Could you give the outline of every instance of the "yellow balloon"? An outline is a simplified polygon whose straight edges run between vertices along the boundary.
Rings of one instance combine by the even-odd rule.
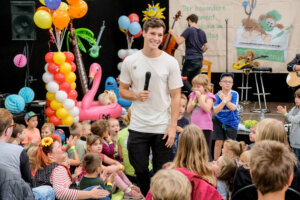
[[[61,119],[62,119],[68,116],[69,114],[68,110],[65,108],[59,108],[58,110],[57,108],[56,115],[57,117]]]
[[[65,63],[66,59],[66,57],[64,53],[60,52],[56,52],[53,57],[53,59],[55,63],[60,65],[61,64]]]
[[[74,120],[73,116],[69,115],[66,116],[66,117],[62,119],[62,124],[65,125],[72,125],[74,121]]]
[[[66,62],[60,65],[60,72],[66,75],[70,73],[72,68],[70,64],[67,62]]]
[[[63,106],[62,102],[60,102],[55,99],[50,102],[50,106],[53,110],[57,110],[62,107],[63,107]]]
[[[73,72],[71,72],[67,74],[66,73],[65,80],[71,84],[76,80],[76,74]]]
[[[47,118],[46,116],[46,121],[49,122],[50,121],[48,116]]]
[[[71,89],[74,90],[76,89],[76,83],[74,82],[72,83],[71,84]]]
[[[39,11],[35,12],[34,16],[33,19],[34,17],[34,22],[38,27],[43,29],[47,29],[51,28],[52,22],[52,18],[51,16],[47,11],[43,10],[37,10]]]
[[[45,4],[44,0],[39,0],[40,3],[44,5],[45,5]]]
[[[51,101],[55,99],[55,93],[47,92],[46,95],[46,99]]]
[[[67,3],[63,2],[62,1],[58,9],[67,10],[68,10],[69,7]]]

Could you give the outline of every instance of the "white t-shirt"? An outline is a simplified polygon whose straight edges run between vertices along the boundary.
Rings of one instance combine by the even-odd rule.
[[[131,108],[132,113],[130,122],[129,129],[140,132],[151,133],[157,133],[164,134],[169,125],[171,117],[171,108],[170,110],[171,99],[169,90],[180,88],[183,86],[179,65],[175,58],[162,51],[161,55],[155,58],[145,57],[141,50],[128,57],[123,62],[121,70],[120,81],[126,84],[130,84],[132,92],[139,92],[144,89],[145,79],[145,75],[147,71],[151,72],[151,76],[149,84],[150,95],[148,100],[144,102],[138,101],[133,101]]]

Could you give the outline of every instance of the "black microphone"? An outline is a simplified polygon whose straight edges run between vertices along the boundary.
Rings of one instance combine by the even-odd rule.
[[[151,72],[147,71],[145,75],[145,81],[144,90],[148,90],[150,78],[151,76]]]

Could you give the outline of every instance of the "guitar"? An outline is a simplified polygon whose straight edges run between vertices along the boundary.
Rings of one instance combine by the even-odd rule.
[[[177,49],[178,45],[175,40],[174,37],[173,38],[169,32],[168,34],[164,34],[163,41],[161,44],[162,46],[162,50],[169,54],[170,55],[174,56],[175,50]],[[173,29],[176,21],[178,20],[181,15],[181,11],[178,11],[173,18],[174,19],[171,29]]]
[[[294,72],[289,72],[289,73],[286,79],[287,84],[292,87],[295,87],[300,85],[300,71],[296,71]]]
[[[96,44],[92,46],[89,50],[89,55],[93,58],[97,58],[99,55],[99,51],[102,46],[100,45],[99,44],[101,37],[105,28],[105,22],[103,19],[103,23],[100,29],[100,32],[97,39]]]
[[[265,58],[269,56],[266,55],[260,55],[262,56],[255,57],[250,60],[246,59],[242,59],[237,62],[233,65],[233,68],[238,69],[242,69],[246,66],[248,65],[249,66],[251,65],[251,61],[252,61],[259,58]]]

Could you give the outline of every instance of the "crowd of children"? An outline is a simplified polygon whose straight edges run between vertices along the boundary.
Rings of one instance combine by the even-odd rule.
[[[263,200],[266,195],[275,192],[284,193],[289,186],[300,192],[300,167],[299,163],[300,155],[300,89],[295,92],[295,105],[289,113],[286,108],[278,105],[277,110],[292,124],[289,137],[289,143],[283,123],[274,119],[266,119],[252,127],[249,137],[252,144],[247,145],[242,141],[236,141],[239,120],[237,112],[238,93],[232,90],[234,76],[230,73],[223,73],[220,79],[221,91],[214,95],[210,91],[210,86],[207,76],[202,74],[196,76],[192,81],[194,91],[187,97],[181,94],[180,111],[176,132],[177,132],[169,163],[152,177],[150,189],[146,199],[151,200],[166,199],[201,199],[216,200],[221,199],[230,200],[237,191],[245,186],[254,184],[258,190],[258,197]],[[127,127],[120,127],[119,119],[99,120],[91,123],[87,121],[72,124],[69,128],[70,136],[66,137],[61,129],[55,130],[54,124],[48,123],[43,124],[41,132],[37,129],[38,117],[36,113],[32,112],[26,113],[25,118],[26,127],[21,124],[16,124],[8,142],[26,148],[29,159],[29,163],[33,180],[33,187],[40,186],[46,176],[52,177],[46,182],[53,186],[56,198],[67,199],[73,199],[72,194],[69,190],[65,194],[60,187],[58,194],[58,186],[54,187],[53,178],[51,172],[58,164],[66,167],[70,177],[70,189],[73,182],[78,189],[95,192],[95,187],[108,191],[97,195],[103,199],[109,199],[118,191],[123,192],[123,199],[144,199],[135,178],[135,169],[131,166],[127,146],[128,134],[131,112],[129,107],[128,114],[123,117],[123,123]],[[51,156],[55,149],[47,150],[49,145],[53,145],[55,141],[59,142],[61,149],[67,155],[66,160],[62,154],[59,163],[55,163]],[[184,117],[185,112],[190,113],[190,121]],[[151,160],[149,160],[149,172],[152,168]],[[212,140],[216,141],[212,148]],[[77,195],[82,193],[73,192]]]

